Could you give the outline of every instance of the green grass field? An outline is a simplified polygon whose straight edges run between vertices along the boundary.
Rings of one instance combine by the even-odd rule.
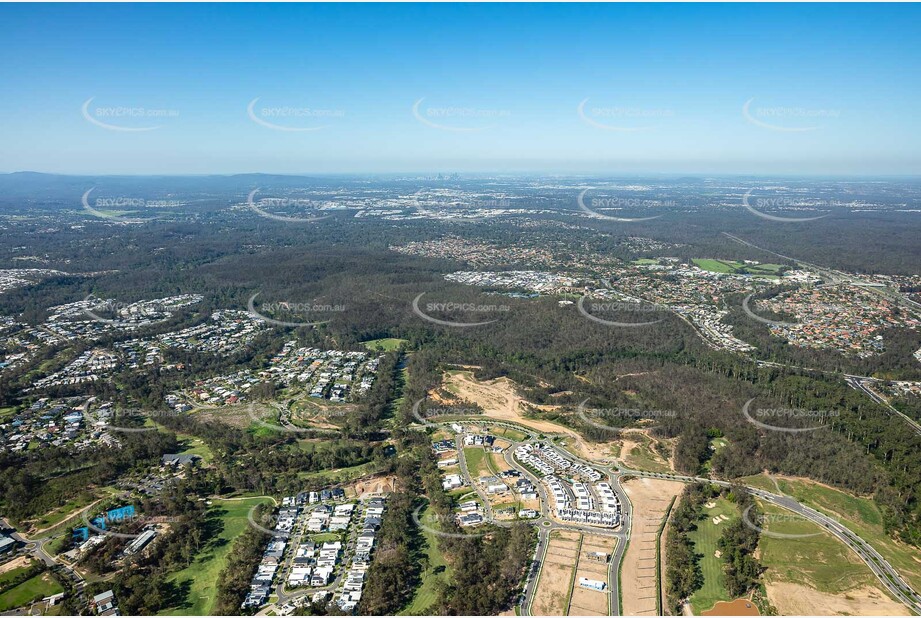
[[[759,501],[759,505],[766,517],[762,526],[767,532],[802,535],[819,534],[803,538],[784,539],[762,534],[759,545],[761,562],[766,568],[764,575],[766,582],[783,581],[795,583],[823,592],[834,594],[842,594],[850,590],[866,586],[879,586],[876,578],[866,565],[839,540],[812,522],[791,517],[791,513],[779,507]]]
[[[323,479],[327,482],[332,483],[346,482],[377,471],[374,462],[368,462],[359,465],[331,470],[325,470],[314,472],[301,472],[297,475],[299,479]]]
[[[658,264],[658,260],[656,259],[645,258],[641,258],[632,261],[633,264],[640,265],[653,265]]]
[[[336,533],[331,532],[327,532],[318,534],[310,535],[310,539],[316,543],[333,542],[341,539],[341,535]]]
[[[736,273],[745,272],[757,276],[774,276],[784,266],[777,264],[746,264],[743,262],[729,260],[707,259],[695,258],[691,261],[702,269],[713,272],[722,273]]]
[[[845,492],[805,480],[795,479],[777,479],[779,487],[783,493],[830,516],[838,518],[843,524],[870,544],[885,557],[896,570],[916,589],[921,588],[921,558],[917,549],[896,541],[887,535],[883,527],[882,515],[875,503],[869,498],[853,496]],[[763,488],[776,493],[777,489],[771,480],[762,475],[743,478],[746,484]]]
[[[718,541],[726,527],[733,521],[739,519],[740,514],[734,503],[722,498],[714,499],[716,506],[711,509],[703,508],[704,517],[697,522],[697,529],[688,535],[695,545],[695,552],[701,555],[700,564],[704,579],[703,586],[690,597],[690,603],[695,615],[699,615],[704,611],[711,609],[718,601],[731,601],[723,580],[723,560],[715,556]],[[723,514],[730,519],[714,525],[712,519]]]
[[[387,352],[397,350],[402,344],[408,341],[404,339],[394,338],[383,338],[381,339],[371,340],[363,342],[362,343],[367,349],[375,351],[382,351]]]
[[[25,573],[36,563],[33,559],[28,565],[16,568],[6,572],[7,573],[0,574],[0,588],[5,587],[17,577]]]
[[[491,426],[489,430],[492,435],[506,438],[512,441],[519,442],[524,440],[528,437],[524,432],[505,427],[497,426]]]
[[[48,572],[43,574],[33,577],[3,593],[0,597],[0,611],[6,611],[29,604],[31,601],[62,592],[63,588]]]
[[[430,531],[423,529],[422,532],[426,542],[425,552],[426,560],[426,566],[422,576],[422,582],[416,590],[411,603],[401,611],[398,615],[426,615],[430,613],[428,610],[437,598],[438,582],[450,582],[452,575],[452,567],[446,562],[443,552],[438,548],[437,537]],[[425,509],[420,514],[425,523]]]
[[[463,449],[468,471],[474,481],[481,476],[490,474],[487,464],[486,459],[487,454],[482,447],[467,447]]]
[[[160,615],[210,615],[214,606],[218,578],[226,564],[228,555],[236,538],[243,533],[248,525],[247,513],[254,505],[269,502],[264,498],[248,498],[241,500],[214,500],[208,512],[216,514],[219,530],[196,557],[190,566],[172,575],[169,579],[186,592],[184,606],[169,608]]]

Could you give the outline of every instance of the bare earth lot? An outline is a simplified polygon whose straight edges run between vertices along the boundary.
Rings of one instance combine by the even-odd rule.
[[[888,598],[877,588],[869,588],[865,587],[851,590],[843,594],[832,594],[821,592],[791,582],[777,582],[775,583],[766,583],[768,597],[781,615],[878,615],[891,615],[904,616],[911,615],[907,608],[901,604]]]
[[[609,590],[599,591],[584,588],[578,585],[579,578],[583,577],[608,583],[608,574],[609,564],[592,560],[587,556],[592,552],[603,552],[612,555],[616,543],[616,539],[608,537],[585,535],[582,542],[569,610],[569,615],[592,616],[608,616]]]
[[[470,371],[449,372],[444,375],[442,387],[457,398],[475,403],[483,408],[484,416],[497,420],[502,420],[516,423],[546,434],[565,434],[574,441],[575,452],[584,458],[597,459],[612,459],[607,445],[587,443],[579,434],[568,428],[548,421],[526,418],[523,414],[525,404],[547,410],[557,407],[531,404],[518,395],[515,383],[507,378],[501,378],[485,381],[477,381]],[[434,393],[430,393],[432,399],[437,399]]]
[[[536,592],[531,609],[532,615],[560,616],[566,615],[568,599],[573,579],[573,572],[578,556],[581,535],[574,532],[561,531],[552,533],[544,562],[541,569]]]
[[[630,542],[624,557],[621,573],[621,590],[624,615],[657,615],[656,554],[656,537],[659,527],[673,497],[678,495],[683,489],[683,483],[656,479],[634,478],[624,483],[623,487],[633,506],[633,516],[630,523]]]

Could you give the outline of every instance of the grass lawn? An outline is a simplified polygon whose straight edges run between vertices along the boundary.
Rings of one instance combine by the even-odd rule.
[[[40,599],[63,591],[63,587],[47,572],[31,578],[0,595],[0,612],[27,605],[36,598]]]
[[[381,339],[371,340],[363,342],[362,343],[367,349],[375,351],[382,351],[387,352],[397,350],[402,344],[408,341],[404,339],[394,338],[383,338]]]
[[[656,259],[645,258],[641,258],[632,261],[633,264],[642,265],[653,265],[658,264],[658,260]]]
[[[341,535],[337,533],[331,532],[310,535],[311,540],[316,543],[333,542],[337,541],[341,539]]]
[[[879,586],[877,579],[866,565],[838,539],[814,523],[790,517],[791,513],[779,507],[759,501],[759,506],[767,516],[763,528],[769,532],[806,535],[820,533],[815,536],[801,538],[785,539],[762,535],[759,544],[761,562],[766,568],[764,578],[768,581],[784,581],[800,584],[822,592],[833,594],[845,594],[850,590],[868,586]],[[781,516],[771,520],[772,515]]]
[[[184,435],[180,437],[183,450],[179,454],[196,455],[202,458],[202,463],[209,464],[213,459],[213,455],[210,449],[202,439],[196,437]]]
[[[322,478],[331,483],[346,482],[371,473],[377,472],[374,461],[354,466],[329,470],[325,470],[314,472],[302,472],[298,474],[298,479],[313,479]]]
[[[886,558],[893,567],[916,589],[921,588],[921,560],[918,550],[889,537],[884,530],[882,515],[873,499],[854,496],[842,491],[803,479],[789,479],[777,478],[778,484],[783,493],[830,516],[838,518],[840,522],[867,542]],[[771,480],[761,475],[743,478],[743,482],[776,493],[777,489]]]
[[[17,577],[28,571],[35,562],[33,559],[28,565],[10,570],[0,575],[0,588],[1,588],[7,585]]]
[[[450,581],[452,576],[452,568],[445,560],[443,552],[439,550],[437,542],[438,538],[428,530],[423,529],[422,532],[426,542],[425,553],[427,564],[422,576],[421,585],[416,589],[415,594],[410,604],[400,611],[398,615],[425,615],[431,613],[427,611],[437,598],[437,582],[441,581],[446,583]],[[419,513],[421,520],[425,522],[425,510]]]
[[[489,474],[489,472],[486,461],[486,451],[481,447],[467,447],[463,449],[468,471],[473,480],[477,479],[481,476]]]
[[[777,264],[746,264],[742,262],[730,260],[706,259],[695,258],[691,261],[702,269],[719,273],[737,273],[744,272],[756,276],[773,276],[784,266]]]
[[[528,437],[525,433],[514,429],[498,426],[491,426],[489,430],[491,434],[498,436],[503,437],[515,442],[519,442],[524,440]]]
[[[266,498],[249,498],[241,500],[214,500],[208,514],[213,513],[218,523],[216,532],[204,548],[195,558],[190,566],[170,576],[170,580],[186,591],[184,606],[166,609],[161,615],[210,615],[214,606],[218,578],[226,564],[228,555],[237,537],[242,534],[248,525],[247,513],[254,505],[269,502]]]
[[[729,524],[740,517],[738,510],[734,503],[718,497],[715,501],[716,507],[711,509],[703,508],[704,517],[697,522],[697,529],[688,534],[693,543],[696,553],[701,555],[700,564],[704,579],[703,586],[690,596],[690,602],[695,615],[699,615],[704,611],[711,609],[717,601],[731,601],[730,597],[723,581],[723,560],[715,556],[718,541]],[[713,518],[724,514],[730,520],[722,521],[717,525],[713,523]]]

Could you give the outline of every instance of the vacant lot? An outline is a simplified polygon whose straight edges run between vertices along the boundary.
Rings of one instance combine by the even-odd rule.
[[[762,535],[760,543],[760,559],[766,570],[763,576],[769,601],[783,614],[809,613],[811,609],[826,608],[825,613],[843,613],[861,615],[906,615],[907,609],[887,596],[870,570],[857,556],[835,537],[811,522],[791,520],[788,513],[773,505],[760,503],[761,508],[768,517],[763,527],[769,532],[815,536],[787,539]],[[770,519],[771,515],[786,515],[782,518]],[[837,600],[829,606],[827,596]]]
[[[528,403],[517,394],[515,383],[506,378],[483,381],[477,381],[472,372],[455,370],[446,372],[443,379],[443,389],[458,399],[473,402],[481,407],[485,417],[512,422],[546,434],[563,434],[572,439],[574,452],[586,458],[610,457],[606,445],[588,443],[577,433],[571,429],[549,421],[526,418],[523,413],[523,404]],[[489,428],[498,435],[512,436],[510,432]],[[528,404],[545,410],[557,408],[557,406],[539,406],[535,404]],[[430,393],[430,398],[438,399],[435,393]],[[518,438],[522,439],[524,435],[519,433]]]
[[[361,343],[368,349],[374,351],[382,351],[387,352],[396,350],[406,341],[405,339],[391,338],[381,338],[383,339],[370,340]]]
[[[47,572],[31,578],[0,595],[0,611],[6,611],[30,604],[33,600],[40,599],[63,591],[63,587]]]
[[[608,537],[593,535],[584,535],[578,561],[569,611],[569,615],[604,616],[609,615],[610,592],[609,588],[604,591],[598,591],[581,587],[578,583],[580,578],[584,577],[589,579],[603,581],[609,584],[608,571],[610,566],[608,562],[600,562],[588,557],[593,552],[603,552],[610,556],[613,552],[616,544],[616,539]]]
[[[664,459],[654,447],[661,447],[661,443],[651,438],[643,431],[632,431],[624,432],[621,447],[619,459],[623,462],[626,467],[640,470],[656,472],[671,472],[672,468],[669,462]]]
[[[783,266],[776,264],[747,264],[743,262],[730,260],[708,259],[698,259],[696,258],[691,261],[700,268],[711,272],[724,273],[748,273],[757,276],[773,276]]]
[[[921,589],[921,560],[918,556],[918,550],[889,537],[884,530],[882,515],[872,498],[854,496],[842,491],[806,479],[776,476],[772,477],[777,481],[776,488],[772,480],[762,475],[744,478],[746,483],[777,493],[779,491],[796,499],[803,503],[839,520],[843,524],[869,543],[886,558],[889,562],[912,586],[916,590]]]
[[[656,546],[656,536],[672,498],[678,495],[683,489],[683,483],[655,479],[633,478],[623,484],[624,489],[633,507],[633,515],[630,522],[631,536],[621,569],[621,592],[624,615],[657,615]]]
[[[555,531],[550,536],[550,540],[547,551],[540,573],[536,591],[531,608],[532,615],[539,615],[558,616],[567,614],[574,576],[574,568],[578,557],[581,538],[579,533]]]

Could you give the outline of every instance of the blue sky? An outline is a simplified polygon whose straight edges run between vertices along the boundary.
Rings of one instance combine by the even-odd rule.
[[[0,171],[121,174],[447,172],[908,174],[921,174],[921,79],[921,8],[917,5],[564,4],[446,5],[6,5],[0,5],[4,36],[0,51]]]

